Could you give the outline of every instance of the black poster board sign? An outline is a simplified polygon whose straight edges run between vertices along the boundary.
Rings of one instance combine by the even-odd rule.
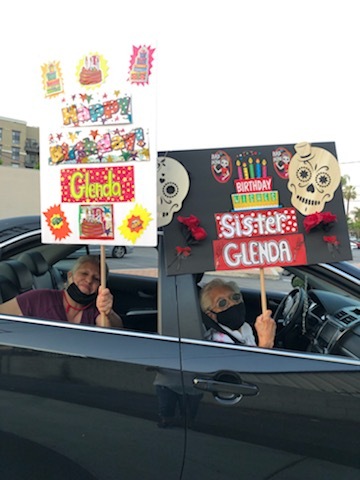
[[[305,142],[294,144],[173,151],[159,153],[158,164],[158,217],[159,227],[163,227],[166,255],[167,275],[173,275],[220,270],[230,270],[311,264],[352,259],[341,187],[341,176],[334,142],[309,144]]]

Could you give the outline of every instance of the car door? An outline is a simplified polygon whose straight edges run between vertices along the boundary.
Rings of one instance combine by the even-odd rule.
[[[38,480],[49,479],[99,480],[180,478],[184,450],[185,430],[180,426],[175,430],[158,428],[158,400],[154,383],[160,369],[180,375],[178,340],[173,337],[72,325],[2,315],[0,321],[0,473],[2,480],[21,478]]]
[[[360,439],[359,435],[360,419],[360,361],[340,357],[297,353],[183,339],[181,346],[182,363],[184,371],[191,378],[196,389],[203,394],[196,416],[187,433],[187,445],[183,479],[201,478],[234,480],[240,478],[285,480],[290,479],[358,479],[360,474]]]

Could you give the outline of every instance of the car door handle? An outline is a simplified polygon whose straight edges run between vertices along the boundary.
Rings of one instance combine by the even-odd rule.
[[[258,394],[259,390],[256,385],[242,382],[240,383],[225,382],[217,380],[210,379],[206,379],[195,377],[193,380],[193,384],[195,388],[205,391],[213,392],[218,393],[232,393],[236,395],[247,396],[254,396]]]

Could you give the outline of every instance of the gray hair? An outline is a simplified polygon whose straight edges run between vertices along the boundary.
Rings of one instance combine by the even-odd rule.
[[[101,265],[100,256],[96,255],[84,255],[80,257],[79,257],[73,265],[71,269],[71,271],[73,274],[82,267],[82,265],[86,263],[90,263],[97,267],[99,270],[99,274],[100,276]],[[106,276],[108,276],[109,270],[107,264],[106,265]]]
[[[218,287],[226,287],[235,293],[241,293],[239,287],[236,282],[232,281],[226,281],[219,278],[215,278],[208,283],[201,289],[200,294],[200,306],[202,311],[205,312],[209,311],[211,307],[210,294],[212,290]]]

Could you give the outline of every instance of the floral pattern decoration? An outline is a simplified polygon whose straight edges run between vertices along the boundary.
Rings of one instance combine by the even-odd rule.
[[[180,264],[182,260],[188,258],[192,253],[192,247],[207,238],[207,233],[205,229],[200,226],[200,220],[196,216],[191,214],[189,217],[179,216],[176,218],[181,225],[182,232],[185,240],[186,246],[176,246],[176,257],[174,261],[178,260],[178,269],[180,268]]]
[[[337,219],[336,215],[329,212],[316,212],[316,213],[309,215],[304,219],[303,223],[306,233],[310,233],[312,230],[320,228],[325,231],[329,231],[335,223]]]
[[[303,222],[306,234],[312,231],[317,231],[321,229],[325,232],[329,232],[337,220],[336,215],[329,212],[317,212],[306,217]],[[326,244],[332,256],[335,256],[335,252],[339,252],[340,243],[335,235],[324,235],[322,238]]]

